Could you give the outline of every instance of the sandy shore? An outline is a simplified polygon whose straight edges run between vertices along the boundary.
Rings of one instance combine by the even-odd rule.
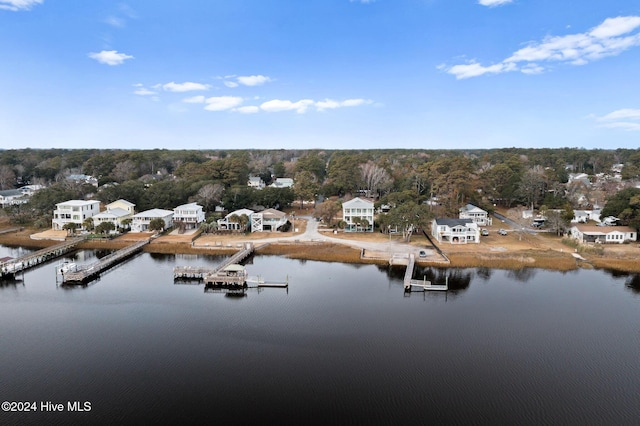
[[[629,272],[640,272],[640,244],[605,245],[599,254],[577,253],[574,249],[562,243],[560,238],[544,234],[528,234],[513,231],[506,236],[500,236],[490,227],[490,235],[477,244],[452,245],[446,243],[439,246],[444,257],[421,235],[413,236],[410,244],[403,243],[398,236],[386,236],[378,233],[360,234],[335,233],[319,229],[314,220],[297,222],[298,233],[260,233],[233,235],[199,235],[195,233],[179,235],[173,234],[161,236],[145,247],[144,251],[155,253],[217,254],[223,255],[233,253],[245,242],[254,242],[258,254],[287,256],[291,258],[349,263],[373,263],[386,264],[392,255],[414,253],[418,263],[427,266],[450,267],[481,267],[503,269],[517,269],[532,267],[563,271],[581,268],[606,268]],[[36,248],[47,247],[60,242],[55,240],[31,239],[36,230],[25,229],[18,232],[0,234],[0,244]],[[149,238],[151,233],[130,233],[111,240],[93,240],[82,243],[81,248],[92,249],[119,249],[139,240]],[[417,255],[423,249],[428,255],[422,258]]]

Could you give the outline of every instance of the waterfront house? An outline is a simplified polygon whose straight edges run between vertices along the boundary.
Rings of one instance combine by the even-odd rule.
[[[28,197],[23,194],[23,192],[17,189],[11,189],[7,190],[0,190],[0,205],[2,208],[15,205],[22,204],[28,202]]]
[[[264,188],[265,187],[265,183],[261,177],[257,176],[250,176],[248,179],[248,186],[253,188],[260,189]]]
[[[52,222],[53,230],[62,230],[65,225],[72,222],[76,224],[78,229],[82,229],[84,220],[93,216],[99,213],[100,202],[96,200],[71,200],[56,204],[56,208],[53,213],[53,218]]]
[[[149,231],[149,225],[152,220],[159,218],[163,220],[165,224],[164,229],[171,227],[173,223],[173,216],[174,212],[170,210],[160,209],[155,208],[134,215],[132,219],[131,232],[144,232]]]
[[[242,224],[235,221],[235,217],[241,217],[242,215],[246,215],[250,222],[252,214],[255,212],[249,209],[240,209],[227,214],[224,218],[217,220],[218,228],[220,230],[229,230],[238,231],[242,230]],[[247,225],[251,224],[249,222]]]
[[[173,223],[175,224],[173,225],[184,224],[184,229],[194,229],[198,227],[200,223],[205,222],[205,214],[203,210],[203,207],[194,202],[194,203],[185,204],[174,208]]]
[[[479,243],[480,239],[480,227],[471,219],[461,219],[437,218],[432,221],[431,230],[432,235],[436,238],[439,243],[447,242],[454,244]]]
[[[114,225],[116,229],[125,227],[124,221],[133,218],[135,205],[127,200],[119,199],[107,205],[105,210],[93,216],[94,226],[97,226],[105,222],[110,222]]]
[[[600,222],[600,210],[574,210],[574,218],[570,221],[576,223],[585,223],[591,220],[598,222]]]
[[[343,220],[345,223],[345,232],[355,232],[359,231],[368,232],[373,232],[374,226],[374,203],[357,197],[342,203],[343,213]],[[361,223],[366,220],[365,224]]]
[[[471,204],[467,204],[467,205],[459,209],[459,219],[471,219],[472,221],[480,226],[488,226],[492,224],[492,220],[489,216],[488,212],[476,206]]]
[[[285,212],[270,208],[262,211],[253,213],[250,215],[251,223],[251,232],[268,231],[276,231],[288,222]]]
[[[637,241],[637,231],[631,227],[623,226],[601,226],[581,224],[575,224],[569,231],[570,236],[582,243],[616,243],[621,244],[625,242],[630,242]]]

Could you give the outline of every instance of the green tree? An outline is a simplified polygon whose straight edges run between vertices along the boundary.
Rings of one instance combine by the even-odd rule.
[[[95,232],[99,234],[107,234],[111,231],[115,230],[115,226],[112,222],[108,221],[104,221],[106,222],[102,222],[95,227]]]
[[[296,197],[300,202],[300,208],[303,208],[303,201],[315,200],[320,188],[317,182],[317,179],[315,175],[308,171],[301,171],[296,174],[294,180],[294,186],[293,190]]]
[[[65,224],[64,224],[62,229],[68,231],[68,233],[72,235],[76,233],[75,232],[79,227],[79,225],[77,223],[73,222],[69,222]]]
[[[165,221],[161,218],[153,218],[149,223],[149,230],[154,231],[163,231],[165,226]]]
[[[314,217],[320,218],[328,226],[332,226],[335,215],[340,211],[341,207],[340,203],[336,201],[331,200],[327,200],[317,206],[314,212]]]
[[[93,218],[89,217],[90,218],[86,218],[83,222],[82,225],[85,230],[90,231],[94,228],[94,223]]]
[[[640,188],[627,188],[607,198],[605,206],[601,212],[601,217],[614,216],[620,218],[622,224],[630,226],[640,231]]]

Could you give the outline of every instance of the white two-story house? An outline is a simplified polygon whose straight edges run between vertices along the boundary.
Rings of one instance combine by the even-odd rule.
[[[173,221],[174,225],[184,224],[184,229],[196,229],[201,223],[205,221],[205,214],[203,210],[203,207],[194,202],[194,203],[185,204],[174,208]]]
[[[149,225],[152,220],[159,218],[164,221],[164,230],[172,226],[172,220],[174,212],[170,210],[160,209],[151,209],[134,215],[132,219],[131,232],[144,232],[149,231]]]
[[[345,232],[355,232],[359,231],[368,232],[373,232],[374,226],[374,203],[357,197],[342,204],[343,210],[343,219],[346,223],[345,228]],[[366,224],[361,223],[366,219]]]
[[[432,221],[431,232],[438,242],[447,242],[454,244],[479,243],[480,239],[480,229],[478,225],[470,219],[461,219],[437,218]]]
[[[471,219],[475,223],[480,226],[488,226],[492,224],[492,220],[489,216],[488,212],[476,206],[471,204],[467,204],[467,205],[459,209],[459,219]]]
[[[56,204],[56,208],[53,213],[52,225],[54,230],[62,230],[67,223],[76,223],[78,229],[82,229],[84,220],[93,216],[99,213],[100,202],[95,200],[71,200]]]

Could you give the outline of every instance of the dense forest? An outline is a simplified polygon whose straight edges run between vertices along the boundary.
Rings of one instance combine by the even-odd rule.
[[[434,216],[457,215],[458,208],[470,202],[491,211],[496,206],[512,207],[519,205],[540,210],[563,209],[567,211],[605,206],[603,213],[619,217],[624,224],[640,228],[640,149],[592,150],[571,148],[543,149],[410,150],[396,149],[364,150],[158,150],[60,149],[0,150],[0,191],[30,184],[44,185],[45,189],[36,192],[27,204],[6,209],[15,222],[49,226],[51,213],[56,203],[72,199],[94,198],[106,203],[122,198],[135,203],[138,211],[154,208],[170,209],[186,202],[197,201],[210,213],[220,206],[227,210],[245,207],[288,207],[297,200],[324,201],[317,206],[319,216],[333,210],[339,201],[359,195],[375,199],[378,205],[388,205],[391,209],[377,224],[382,231],[411,217],[412,225],[424,225]],[[276,177],[291,177],[295,183],[294,188],[277,188],[268,186]],[[260,190],[247,186],[249,176],[260,177],[267,186]],[[97,186],[68,178],[75,175],[88,175],[97,179]],[[582,179],[570,179],[578,174],[584,174]]]

